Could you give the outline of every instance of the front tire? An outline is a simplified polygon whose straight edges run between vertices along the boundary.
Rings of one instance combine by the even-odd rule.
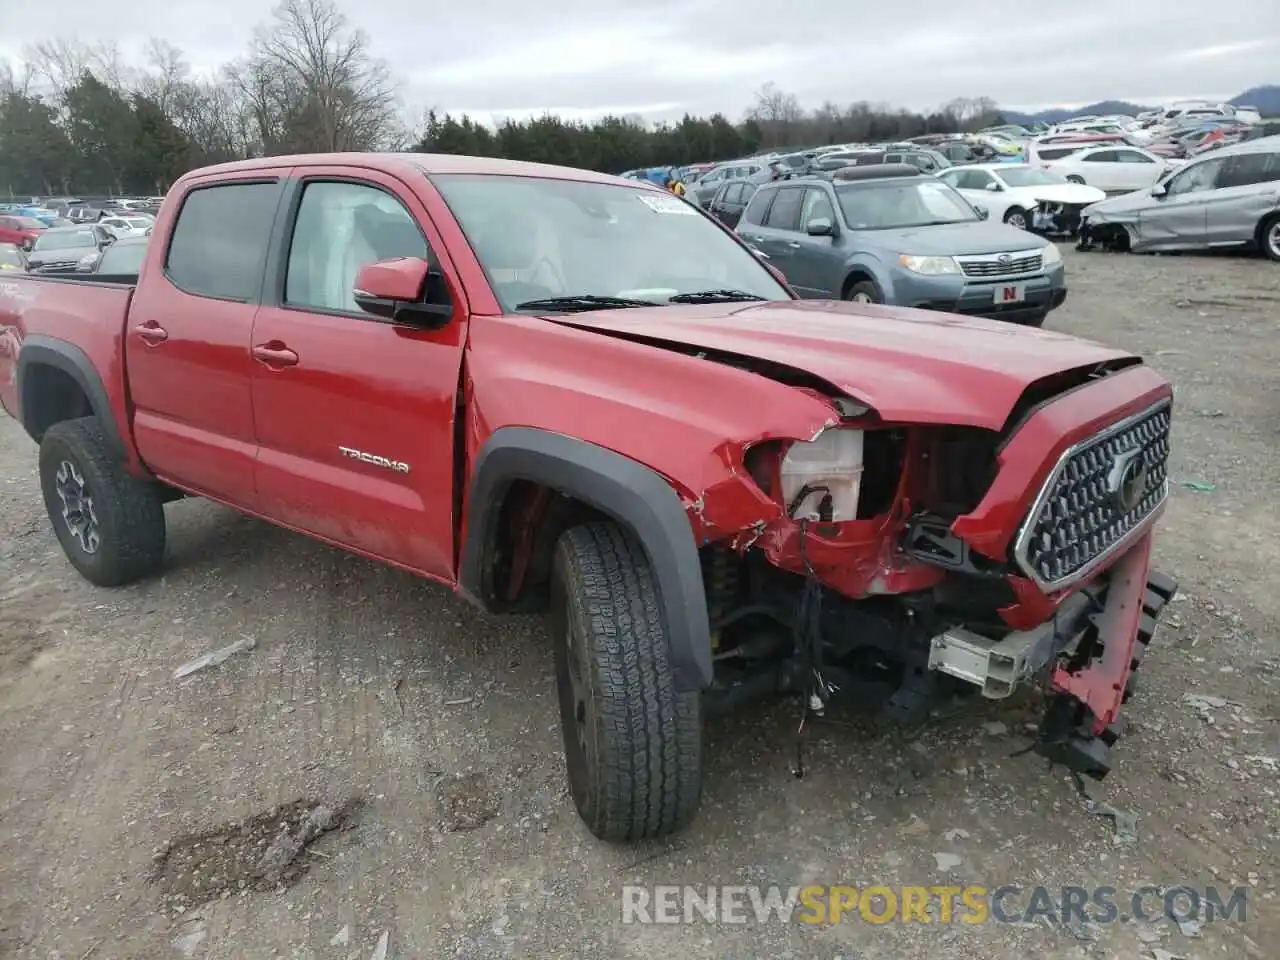
[[[1086,182],[1084,178],[1078,175],[1068,175],[1065,179],[1069,182],[1084,185]]]
[[[70,563],[86,579],[97,586],[112,587],[132,583],[156,571],[163,561],[166,535],[163,505],[157,486],[128,474],[110,448],[103,429],[94,417],[58,422],[44,432],[39,451],[39,473],[44,502],[57,537]]]
[[[596,523],[568,529],[557,544],[553,565],[549,630],[555,649],[556,674],[569,789],[579,814],[594,835],[610,842],[628,842],[674,833],[692,821],[700,804],[702,773],[702,728],[700,692],[676,692],[663,605],[649,561],[639,542],[615,523]]]
[[[1010,208],[1005,214],[1003,220],[1004,223],[1015,228],[1026,231],[1030,229],[1030,219],[1028,213],[1021,208],[1016,206]]]
[[[846,289],[844,296],[845,300],[853,302],[878,304],[884,301],[883,295],[875,282],[863,280],[856,283]]]

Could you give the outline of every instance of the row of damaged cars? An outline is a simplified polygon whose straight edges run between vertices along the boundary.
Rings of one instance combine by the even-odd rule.
[[[1280,136],[1270,136],[1229,145],[1193,158],[1150,187],[1098,202],[1083,209],[1077,248],[1138,252],[1171,252],[1215,248],[1253,248],[1274,262],[1280,262]]]

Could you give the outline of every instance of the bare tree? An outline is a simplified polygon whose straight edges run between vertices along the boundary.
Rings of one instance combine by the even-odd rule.
[[[775,83],[770,82],[763,85],[755,94],[755,103],[747,112],[747,118],[756,122],[765,138],[763,146],[786,145],[795,129],[806,116],[796,95],[780,90]]]
[[[148,41],[145,51],[145,68],[139,73],[137,85],[138,92],[149,98],[165,113],[169,113],[175,97],[179,95],[190,74],[190,67],[181,51],[168,41],[153,37]]]
[[[359,150],[377,148],[395,137],[399,129],[395,90],[386,65],[371,55],[367,34],[352,27],[331,0],[284,0],[273,12],[273,23],[257,28],[248,59],[234,70],[237,87],[255,113],[265,148],[330,151]]]

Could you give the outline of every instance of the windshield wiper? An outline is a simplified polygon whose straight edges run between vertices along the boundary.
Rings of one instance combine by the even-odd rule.
[[[714,289],[703,291],[679,294],[667,298],[669,303],[684,304],[700,304],[726,302],[763,301],[767,298],[743,291],[730,289]]]
[[[530,300],[518,303],[514,309],[546,310],[556,312],[578,312],[610,308],[641,307],[659,306],[655,301],[607,296],[583,294]]]

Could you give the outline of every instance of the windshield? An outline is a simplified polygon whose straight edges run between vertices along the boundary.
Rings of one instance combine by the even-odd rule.
[[[611,297],[662,303],[676,296],[711,290],[732,290],[765,300],[788,300],[790,295],[753,254],[687,202],[665,193],[632,185],[526,177],[458,174],[431,177],[459,222],[505,311],[525,302],[556,297]]]
[[[143,243],[133,243],[117,242],[105,250],[97,266],[97,272],[107,274],[137,274],[146,255],[147,245]]]
[[[91,230],[69,230],[65,232],[59,231],[52,231],[42,234],[35,242],[34,251],[40,251],[57,250],[79,248],[96,248],[97,242],[95,235]]]
[[[1009,186],[1014,188],[1045,185],[1060,185],[1068,182],[1064,176],[1050,171],[1041,170],[1029,167],[1007,168],[999,170],[998,176]]]
[[[851,229],[886,229],[974,221],[979,218],[973,208],[949,186],[935,179],[921,177],[917,179],[869,181],[839,185],[836,190],[845,219]]]

